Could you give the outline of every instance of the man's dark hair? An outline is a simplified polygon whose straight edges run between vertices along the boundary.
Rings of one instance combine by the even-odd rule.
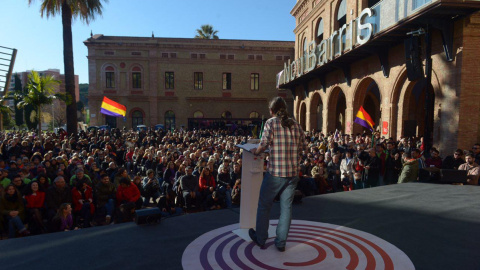
[[[107,177],[109,176],[106,174],[101,174],[100,177],[100,179],[104,179],[102,178]]]
[[[470,157],[475,158],[475,157],[474,153],[470,152],[469,152],[464,156],[466,157]]]
[[[126,177],[122,177],[119,181],[119,184],[123,184],[130,185],[131,181],[127,178]]]
[[[404,152],[402,156],[404,157],[402,158],[406,158],[411,159],[412,157],[411,152]]]
[[[281,119],[281,123],[282,127],[286,127],[291,128],[294,123],[294,121],[289,117],[285,100],[281,97],[277,96],[271,100],[270,105],[269,103],[269,108],[275,115]]]

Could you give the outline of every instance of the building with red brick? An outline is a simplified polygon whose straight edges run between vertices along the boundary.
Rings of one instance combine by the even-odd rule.
[[[277,75],[278,88],[290,89],[294,95],[294,115],[306,130],[334,131],[339,128],[348,134],[362,132],[365,128],[353,122],[361,105],[371,115],[382,136],[397,138],[404,136],[423,136],[426,130],[433,142],[444,153],[449,154],[456,148],[470,149],[473,144],[480,141],[480,66],[478,45],[480,41],[480,1],[408,0],[365,0],[361,1],[347,0],[299,0],[290,12],[296,19],[295,59],[286,62],[283,71]],[[428,78],[427,57],[431,49],[431,79]],[[426,102],[427,90],[431,102],[429,107]]]
[[[219,119],[230,119],[230,124],[248,124],[248,119],[259,119],[268,117],[268,102],[272,97],[279,96],[287,97],[293,110],[293,100],[290,91],[276,89],[276,74],[283,69],[283,62],[294,57],[294,41],[263,41],[241,40],[138,37],[120,37],[95,35],[84,42],[88,49],[89,71],[89,102],[91,125],[100,125],[107,124],[111,126],[131,128],[141,124],[149,126],[163,124],[167,129],[185,127],[195,128],[213,126]],[[104,96],[128,107],[126,119],[110,117],[100,114],[100,106]]]

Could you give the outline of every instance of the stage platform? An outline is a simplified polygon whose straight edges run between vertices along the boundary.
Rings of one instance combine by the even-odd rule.
[[[345,233],[352,231],[382,239],[404,253],[416,269],[460,269],[464,270],[480,269],[480,187],[410,183],[303,198],[303,204],[293,205],[293,217],[295,221],[315,222],[346,229]],[[0,241],[0,269],[182,269],[182,256],[189,245],[204,234],[239,222],[239,209],[226,209],[185,215],[163,220],[160,224],[138,226],[134,223],[121,224]],[[247,257],[234,255],[240,260],[248,260],[248,255],[255,256],[261,261],[263,253],[266,266],[272,260],[279,260],[297,250],[302,243],[298,241],[288,242],[286,253],[280,253],[270,246],[265,250],[260,250],[249,243],[242,243],[238,240],[238,244],[246,247]],[[197,257],[188,253],[184,259],[183,265],[189,265],[188,261],[203,261],[196,269],[206,268],[219,269],[227,265],[233,269],[238,269],[239,262],[233,264],[220,253],[209,255],[204,247]],[[352,269],[365,269],[362,255],[356,256],[356,264],[349,264]],[[328,241],[315,247],[319,254],[323,252],[328,258],[332,253],[325,249],[325,245],[332,246]],[[223,243],[216,247],[216,251],[239,248],[234,243]],[[285,263],[283,268],[264,267],[268,269],[332,269],[315,267],[290,267]],[[278,219],[278,202],[272,210],[271,220]],[[385,269],[384,264],[378,259],[374,269]],[[408,268],[400,264],[395,264],[395,269]],[[208,256],[207,267],[203,264],[206,260],[200,256]],[[258,268],[246,263],[252,270]],[[299,228],[292,226],[291,231]],[[395,255],[390,256],[395,260]]]

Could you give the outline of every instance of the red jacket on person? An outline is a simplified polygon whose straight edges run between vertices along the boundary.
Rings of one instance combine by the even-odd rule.
[[[29,208],[44,208],[45,206],[45,192],[41,191],[37,191],[35,196],[34,194],[28,195],[25,196],[25,201],[26,199],[27,203],[26,207]]]
[[[118,186],[117,191],[117,202],[120,203],[123,201],[134,202],[135,202],[139,199],[141,195],[139,190],[135,184],[130,182],[130,186],[126,187],[126,188],[121,185]]]
[[[87,185],[85,192],[84,190],[85,198],[83,198],[81,193],[75,186],[72,190],[73,210],[73,211],[78,212],[76,211],[81,211],[83,204],[78,200],[84,200],[88,202],[91,198],[92,199],[92,203],[90,203],[90,211],[93,215],[94,211],[93,196],[93,192],[91,187]]]
[[[201,192],[207,189],[207,187],[211,187],[215,188],[216,187],[216,183],[215,180],[212,175],[208,175],[206,180],[204,177],[200,177],[199,180],[199,191]]]

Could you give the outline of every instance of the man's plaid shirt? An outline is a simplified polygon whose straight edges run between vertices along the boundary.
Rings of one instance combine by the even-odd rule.
[[[299,124],[295,122],[290,129],[287,127],[283,128],[281,125],[281,119],[276,117],[272,117],[265,122],[263,133],[260,144],[262,146],[270,149],[268,166],[267,170],[272,176],[283,177],[290,177],[297,176],[299,171],[300,157],[301,151],[306,149],[307,145],[305,138],[305,134]]]

